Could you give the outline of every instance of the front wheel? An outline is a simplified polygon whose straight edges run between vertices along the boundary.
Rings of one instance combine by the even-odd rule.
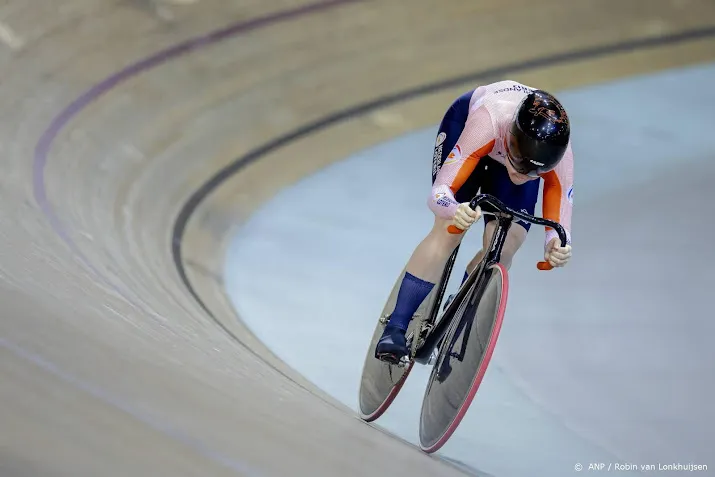
[[[508,292],[508,272],[502,265],[497,263],[486,269],[483,277],[475,282],[474,288],[459,303],[443,342],[430,376],[423,400],[419,425],[420,446],[424,452],[433,453],[440,449],[456,430],[467,411],[485,374],[499,335],[506,307]]]

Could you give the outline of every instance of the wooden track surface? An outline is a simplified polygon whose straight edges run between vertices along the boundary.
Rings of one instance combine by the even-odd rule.
[[[363,423],[277,360],[240,324],[221,291],[220,263],[226,234],[275,191],[354,151],[412,129],[436,123],[453,96],[475,84],[467,81],[356,114],[269,150],[276,139],[349,108],[412,88],[538,58],[636,41],[633,47],[480,77],[482,82],[507,77],[552,90],[715,59],[715,5],[711,0],[541,1],[538,8],[523,0],[477,2],[428,0],[396,1],[336,1],[318,5],[296,0],[271,1],[9,0],[0,5],[0,96],[2,153],[0,237],[0,476],[262,476],[461,475],[461,471]],[[255,150],[265,152],[226,179],[195,203],[189,200],[215,173]],[[226,33],[114,76],[117,72],[153,54],[229,25],[241,25]],[[705,33],[670,42],[667,38],[698,30]],[[176,270],[175,253],[179,252],[186,279]],[[659,44],[641,45],[638,40],[665,37]],[[187,283],[204,304],[203,309],[187,290]],[[280,300],[280,292],[267,288],[267,295]]]

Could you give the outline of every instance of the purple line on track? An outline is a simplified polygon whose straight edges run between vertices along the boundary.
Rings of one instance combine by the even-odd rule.
[[[100,280],[138,309],[147,312],[141,306],[97,269],[81,251],[64,226],[48,200],[45,182],[45,170],[52,144],[62,129],[80,112],[103,95],[130,78],[187,54],[235,36],[337,7],[356,2],[361,0],[329,0],[318,2],[232,25],[186,41],[138,61],[111,75],[82,94],[60,112],[51,122],[36,144],[33,165],[33,188],[36,201],[53,229],[83,264]],[[79,381],[50,362],[19,347],[5,340],[0,340],[0,346],[30,361],[99,399],[109,403],[156,429],[171,438],[183,443],[200,454],[239,473],[258,475],[254,470],[233,459],[208,449],[203,443],[181,433],[171,427],[132,407],[120,399],[88,384]]]
[[[118,293],[128,302],[140,310],[146,311],[96,268],[81,251],[71,237],[52,207],[47,197],[45,178],[45,171],[51,146],[61,130],[68,124],[71,119],[100,97],[128,79],[169,61],[235,36],[276,24],[348,4],[357,2],[362,0],[326,0],[279,12],[247,21],[230,25],[224,28],[190,39],[140,60],[113,74],[86,91],[60,112],[52,121],[40,138],[35,148],[33,167],[33,190],[36,201],[54,230],[82,263],[104,283]]]
[[[155,418],[148,413],[135,407],[128,402],[98,387],[77,378],[61,369],[57,365],[34,353],[10,341],[0,337],[0,348],[4,348],[15,355],[34,365],[64,382],[128,414],[148,426],[195,450],[199,454],[242,475],[253,477],[259,477],[263,475],[255,469],[249,467],[243,463],[232,458],[214,451],[198,440],[171,426]]]

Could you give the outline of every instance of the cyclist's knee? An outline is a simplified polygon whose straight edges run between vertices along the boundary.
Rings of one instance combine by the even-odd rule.
[[[501,251],[500,263],[508,269],[511,265],[513,258],[525,241],[527,235],[527,231],[524,227],[517,223],[513,223],[508,232]],[[478,262],[483,255],[484,251],[488,249],[491,243],[492,237],[496,229],[496,221],[490,221],[485,227],[483,238],[483,249],[474,260]]]
[[[451,220],[436,217],[432,228],[429,234],[430,238],[437,243],[446,248],[452,249],[461,242],[461,241],[465,233],[459,234],[452,234],[448,232],[448,227],[453,224]]]

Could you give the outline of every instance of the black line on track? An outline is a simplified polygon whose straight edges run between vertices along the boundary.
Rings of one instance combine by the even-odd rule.
[[[672,34],[632,40],[618,43],[587,48],[514,63],[449,78],[378,98],[331,114],[270,141],[241,156],[219,171],[191,195],[182,207],[174,223],[171,245],[173,260],[180,278],[194,299],[214,322],[247,351],[285,377],[294,382],[292,378],[272,365],[245,344],[215,316],[197,293],[187,275],[182,255],[182,243],[187,224],[198,207],[210,194],[224,182],[250,164],[281,148],[288,146],[293,142],[339,123],[387,106],[469,83],[478,83],[489,79],[519,72],[612,55],[632,51],[666,46],[709,38],[715,36],[715,25]],[[312,392],[296,382],[296,384],[307,391]]]

